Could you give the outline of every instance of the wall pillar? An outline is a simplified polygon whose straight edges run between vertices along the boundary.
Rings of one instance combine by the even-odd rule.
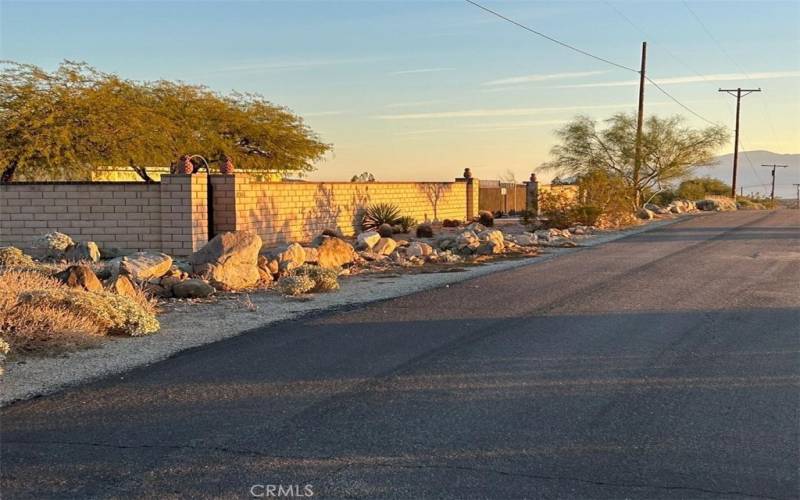
[[[539,208],[539,183],[535,173],[532,173],[528,182],[525,182],[526,188],[526,210],[537,217],[540,215]]]
[[[207,174],[171,174],[162,176],[160,181],[161,197],[161,247],[163,252],[176,256],[188,256],[208,242]]]
[[[465,168],[463,177],[459,178],[456,178],[456,182],[465,182],[466,192],[465,217],[467,221],[471,220],[477,213],[479,205],[479,181],[471,176],[472,174],[469,168]]]

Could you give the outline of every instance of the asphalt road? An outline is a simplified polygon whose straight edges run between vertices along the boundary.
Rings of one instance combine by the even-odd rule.
[[[295,497],[313,492],[315,497],[476,498],[798,498],[800,454],[800,212],[788,211],[715,214],[689,219],[673,225],[528,266],[397,299],[274,326],[189,352],[127,374],[13,406],[2,411],[2,498],[168,497],[245,497],[269,494],[268,485],[290,488]]]

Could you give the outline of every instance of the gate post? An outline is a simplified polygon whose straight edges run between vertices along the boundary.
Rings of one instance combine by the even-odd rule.
[[[535,173],[531,173],[530,180],[525,182],[526,188],[526,210],[530,212],[533,216],[537,217],[540,215],[539,208],[539,184]]]

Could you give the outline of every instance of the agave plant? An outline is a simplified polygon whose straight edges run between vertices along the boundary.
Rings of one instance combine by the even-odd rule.
[[[417,225],[417,220],[410,216],[402,216],[397,219],[396,224],[402,227],[402,233],[408,233],[410,228]]]
[[[375,229],[383,224],[396,225],[400,212],[399,206],[388,203],[378,203],[367,206],[364,213],[361,224],[363,230]]]

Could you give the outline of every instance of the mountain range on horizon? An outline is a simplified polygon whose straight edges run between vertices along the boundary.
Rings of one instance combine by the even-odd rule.
[[[800,153],[783,154],[762,150],[755,150],[751,151],[739,151],[737,182],[737,191],[741,192],[742,187],[744,194],[759,194],[768,196],[770,192],[771,176],[771,168],[761,166],[767,164],[787,165],[788,168],[776,168],[775,196],[783,198],[794,198],[797,194],[797,188],[791,184],[800,183]],[[695,172],[695,176],[707,176],[717,178],[730,185],[732,177],[733,153],[716,156],[714,165],[700,166]]]

